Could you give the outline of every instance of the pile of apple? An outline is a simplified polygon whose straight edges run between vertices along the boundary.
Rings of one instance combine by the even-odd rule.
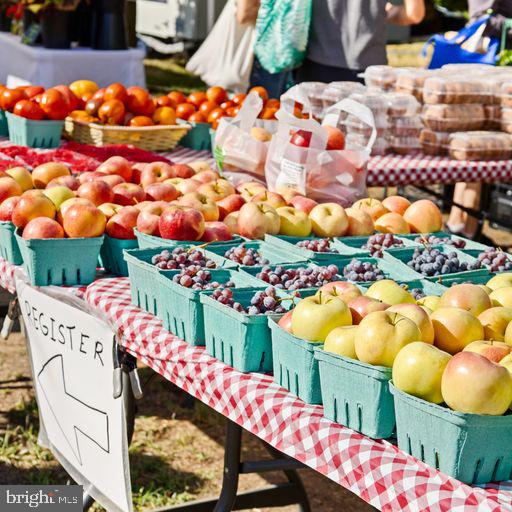
[[[301,300],[296,307],[282,317],[279,324],[282,328],[305,340],[324,343],[324,350],[369,364],[392,368],[393,383],[398,389],[435,404],[444,403],[455,411],[474,414],[499,415],[506,413],[512,403],[512,273],[502,273],[491,278],[486,285],[463,283],[452,286],[439,297],[428,296],[416,301],[406,288],[390,280],[377,281],[363,294],[359,288],[349,282],[334,282],[321,287],[314,296]]]

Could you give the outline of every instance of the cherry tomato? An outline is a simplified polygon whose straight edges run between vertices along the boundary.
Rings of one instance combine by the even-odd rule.
[[[37,102],[26,99],[24,99],[17,102],[14,107],[13,113],[18,116],[33,120],[43,120],[45,116],[44,112]]]
[[[212,101],[208,100],[201,104],[199,108],[199,112],[205,116],[207,118],[211,111],[212,111],[216,108],[218,108],[218,104]]]
[[[196,110],[195,106],[189,103],[182,103],[177,105],[176,110],[176,114],[178,118],[186,120],[194,113],[196,112]]]
[[[227,99],[227,94],[224,88],[223,88],[219,86],[214,86],[209,88],[206,92],[206,96],[208,100],[214,102],[218,104],[220,104],[226,101]]]
[[[188,121],[192,123],[206,123],[207,121],[206,117],[200,112],[194,112],[188,119]]]
[[[39,103],[47,118],[51,120],[63,120],[71,111],[67,98],[58,90],[54,88],[52,88],[45,91],[42,95]]]
[[[125,88],[122,84],[118,83],[113,83],[108,86],[105,90],[104,95],[104,101],[114,100],[118,100],[122,102],[122,103],[126,103],[127,97],[128,97],[127,92]]]
[[[207,98],[205,92],[195,91],[197,92],[192,92],[187,98],[187,102],[193,104],[197,109],[203,102],[207,101]]]
[[[216,119],[217,120],[226,115],[225,111],[224,110],[220,108],[216,108],[209,114],[207,120],[209,123],[213,123]]]
[[[143,127],[144,126],[153,126],[154,124],[151,118],[150,118],[146,116],[134,116],[129,122],[129,126]]]
[[[187,99],[185,95],[182,92],[178,91],[171,91],[167,96],[174,102],[175,106],[182,103],[186,103]]]
[[[102,104],[98,111],[98,116],[101,121],[105,124],[114,125],[119,125],[123,122],[125,114],[125,108],[123,103],[119,100],[114,99],[106,101]]]

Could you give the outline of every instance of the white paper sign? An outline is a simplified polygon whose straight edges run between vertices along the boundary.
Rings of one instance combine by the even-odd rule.
[[[25,284],[18,283],[18,297],[26,328],[33,373],[33,379],[39,408],[41,424],[40,442],[47,446],[76,481],[107,509],[128,512],[132,510],[131,490],[123,400],[113,398],[113,333],[105,323],[87,313],[53,298]]]

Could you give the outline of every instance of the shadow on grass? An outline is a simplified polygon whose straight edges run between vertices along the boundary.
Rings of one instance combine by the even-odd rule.
[[[184,67],[184,62],[177,59],[145,59],[145,68],[147,85],[151,92],[155,93],[166,94],[172,90],[179,90],[188,93],[194,90],[198,90],[205,89],[205,85],[200,78],[187,72]]]

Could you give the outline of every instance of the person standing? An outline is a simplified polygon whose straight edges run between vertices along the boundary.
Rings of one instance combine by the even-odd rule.
[[[425,0],[404,0],[402,5],[395,5],[385,0],[314,0],[310,35],[307,58],[295,75],[298,82],[311,81],[329,82],[336,81],[359,81],[358,74],[371,65],[386,64],[386,24],[409,25],[420,23],[425,15]]]

